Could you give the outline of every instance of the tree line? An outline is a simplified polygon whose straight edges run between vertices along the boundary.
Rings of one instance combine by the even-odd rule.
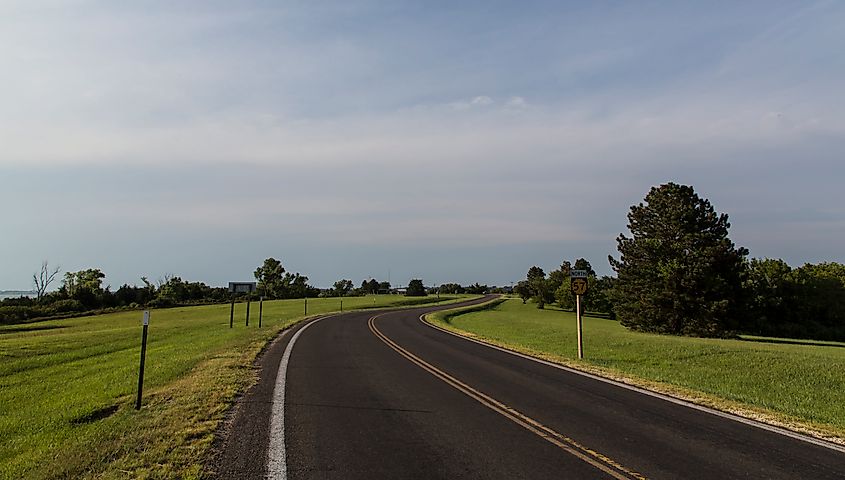
[[[438,293],[451,294],[485,294],[495,290],[500,293],[504,293],[504,290],[496,288],[492,288],[485,284],[483,285],[477,282],[466,286],[463,286],[457,283],[448,283],[442,284],[434,290]]]
[[[124,309],[155,308],[202,304],[223,303],[239,298],[263,296],[274,299],[316,297],[323,291],[308,284],[308,277],[300,274],[287,272],[279,261],[269,257],[254,273],[260,290],[254,294],[233,294],[225,287],[214,287],[201,282],[187,281],[178,276],[167,274],[153,283],[146,277],[140,277],[141,285],[124,284],[114,291],[110,285],[104,285],[105,274],[100,268],[90,268],[73,272],[66,272],[60,281],[60,286],[54,291],[48,292],[50,285],[59,279],[58,274],[60,269],[43,262],[40,271],[32,275],[34,297],[7,298],[0,302],[0,324],[18,323],[34,319],[63,317]]]
[[[588,290],[582,299],[582,310],[613,315],[613,310],[607,295],[609,289],[612,285],[614,278],[607,276],[598,277],[590,262],[583,258],[578,258],[574,263],[564,260],[558,268],[546,274],[541,267],[533,266],[529,269],[525,280],[520,281],[514,286],[513,293],[519,296],[525,304],[529,299],[536,303],[537,307],[542,309],[548,304],[555,304],[561,308],[569,310],[575,310],[575,298],[571,292],[570,270],[586,270],[588,274]]]
[[[274,299],[283,299],[354,296],[395,293],[389,282],[366,278],[357,289],[350,279],[337,280],[331,288],[323,289],[310,285],[306,275],[287,271],[280,260],[271,257],[266,259],[254,272],[257,290],[253,293],[231,294],[227,287],[213,287],[201,282],[184,281],[181,277],[167,274],[156,282],[149,281],[147,277],[141,277],[141,285],[124,284],[114,291],[110,285],[104,285],[105,274],[100,268],[90,268],[66,273],[59,278],[60,267],[51,267],[46,260],[32,277],[34,297],[24,296],[0,300],[0,324],[20,323],[34,319],[57,318],[97,312],[106,312],[123,309],[160,308],[184,305],[223,303],[242,297]],[[421,279],[413,279],[406,290],[407,296],[422,296],[428,294]],[[52,292],[48,291],[49,287],[58,280],[61,286]]]
[[[587,259],[579,258],[573,265],[566,261],[547,275],[541,267],[533,266],[513,290],[526,302],[531,299],[540,308],[555,301],[561,308],[574,309],[574,297],[569,290],[569,269],[587,270],[589,290],[582,300],[586,310],[607,313],[632,330],[667,334],[720,337],[742,334],[827,340],[845,340],[845,265],[833,262],[808,264],[794,269],[781,259],[748,259],[749,250],[734,245],[727,235],[730,225],[727,214],[716,212],[709,200],[699,197],[691,186],[668,183],[651,189],[642,203],[632,206],[628,214],[629,237],[621,233],[617,238],[618,259],[609,255],[608,260],[616,275],[598,277]]]
[[[360,287],[356,288],[352,280],[348,279],[340,279],[334,282],[333,287],[326,289],[321,289],[307,285],[308,277],[295,273],[288,272],[279,260],[271,257],[264,260],[263,264],[255,270],[254,275],[256,282],[256,292],[263,297],[273,299],[282,299],[312,297],[336,297],[359,296],[370,294],[387,294],[393,291],[390,283],[386,281],[379,281],[373,278],[363,280]]]
[[[108,311],[146,307],[157,308],[180,305],[225,302],[231,297],[226,287],[211,287],[202,282],[185,281],[180,276],[166,275],[154,283],[141,276],[141,286],[125,284],[114,290],[108,285],[102,285],[106,276],[100,268],[92,268],[71,272],[66,272],[62,278],[60,287],[51,293],[46,291],[56,277],[57,269],[50,270],[46,262],[42,266],[42,272],[49,271],[47,276],[34,275],[35,297],[8,298],[0,302],[0,323],[16,323],[36,318],[44,318],[68,316],[99,311]]]

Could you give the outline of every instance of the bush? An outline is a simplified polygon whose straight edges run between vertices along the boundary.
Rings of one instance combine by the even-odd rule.
[[[84,306],[79,301],[72,299],[66,299],[62,300],[59,300],[44,306],[43,309],[45,316],[49,315],[76,312],[81,312],[85,310]]]
[[[174,302],[171,298],[167,297],[160,297],[150,301],[147,305],[151,308],[166,308],[174,306]]]
[[[10,324],[19,323],[38,316],[39,309],[30,306],[10,305],[0,307],[0,324]]]
[[[85,311],[84,307],[79,301],[71,299],[65,299],[42,305],[37,304],[23,305],[6,305],[0,306],[0,324],[9,324],[20,323],[35,319]]]

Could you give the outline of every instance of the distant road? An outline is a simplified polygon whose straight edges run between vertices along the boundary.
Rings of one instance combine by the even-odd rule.
[[[240,402],[214,464],[220,479],[271,478],[310,479],[419,479],[491,478],[512,479],[606,478],[705,479],[751,478],[770,479],[845,479],[845,449],[838,450],[793,438],[550,366],[459,338],[422,323],[418,317],[434,307],[388,312],[354,312],[300,325],[275,342],[262,359],[261,381]],[[284,360],[284,387],[275,385]]]

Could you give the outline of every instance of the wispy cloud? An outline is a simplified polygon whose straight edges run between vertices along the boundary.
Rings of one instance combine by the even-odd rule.
[[[839,47],[845,40],[845,8],[834,1],[803,5],[771,2],[710,6],[664,5],[659,8],[622,5],[523,4],[480,9],[467,5],[432,7],[376,2],[278,6],[257,2],[212,5],[204,2],[103,3],[5,2],[0,8],[0,177],[4,182],[0,203],[18,205],[22,197],[41,214],[37,222],[27,213],[13,213],[4,221],[12,230],[0,242],[2,249],[27,252],[7,261],[1,281],[12,286],[45,256],[95,258],[106,250],[91,247],[90,231],[109,244],[166,248],[163,231],[181,239],[216,238],[222,243],[239,240],[259,250],[293,248],[319,263],[317,250],[383,248],[399,244],[448,252],[475,245],[503,252],[579,252],[601,264],[625,222],[625,212],[655,183],[670,180],[692,183],[734,219],[735,240],[769,256],[783,256],[794,262],[819,258],[842,259],[836,240],[845,230],[837,218],[820,221],[816,234],[803,237],[793,231],[802,214],[838,200],[845,132],[845,61]],[[238,232],[261,232],[244,240]]]

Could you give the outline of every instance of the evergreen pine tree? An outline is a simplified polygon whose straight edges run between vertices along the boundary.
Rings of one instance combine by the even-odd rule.
[[[740,312],[746,248],[736,248],[728,236],[729,223],[727,214],[718,214],[708,200],[700,198],[691,186],[668,183],[651,189],[644,202],[631,207],[628,217],[631,237],[620,234],[617,240],[620,259],[608,258],[618,277],[611,292],[615,312],[623,325],[634,330],[673,334],[707,336],[722,336],[737,328]]]

